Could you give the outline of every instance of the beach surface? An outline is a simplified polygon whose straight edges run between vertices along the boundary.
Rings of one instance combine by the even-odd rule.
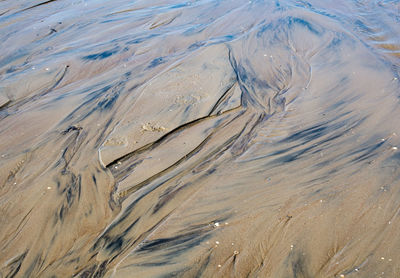
[[[400,1],[383,0],[311,1],[293,0],[261,1],[176,0],[150,1],[61,0],[39,1],[0,1],[0,277],[299,277],[400,277]]]

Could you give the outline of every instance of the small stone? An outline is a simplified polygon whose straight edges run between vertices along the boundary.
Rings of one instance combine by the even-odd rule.
[[[215,223],[214,224],[215,227],[219,227],[221,225],[217,222]]]
[[[218,267],[219,268],[223,267],[219,264]]]
[[[381,256],[381,260],[384,260],[386,258],[382,257]]]
[[[47,188],[48,190],[52,189],[49,185]]]
[[[221,243],[218,241],[215,242],[217,245]]]
[[[342,274],[339,276],[342,278],[346,277]]]
[[[234,253],[235,255],[239,254],[239,252],[235,250]]]
[[[398,148],[396,147],[392,147],[392,150],[398,150]]]

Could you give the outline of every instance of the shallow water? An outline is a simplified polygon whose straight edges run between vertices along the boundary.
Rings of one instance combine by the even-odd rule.
[[[166,1],[86,0],[17,1],[5,0],[0,6],[0,277],[398,277],[400,273],[400,123],[400,83],[400,1],[217,1]]]

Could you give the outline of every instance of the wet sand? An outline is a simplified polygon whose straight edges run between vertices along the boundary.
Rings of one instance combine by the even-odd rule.
[[[400,4],[396,1],[186,1],[52,1],[2,1],[0,8],[0,277],[400,277],[400,105]]]

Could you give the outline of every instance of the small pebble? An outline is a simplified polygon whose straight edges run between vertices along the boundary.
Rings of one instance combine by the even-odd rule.
[[[220,225],[217,221],[214,225],[215,227],[219,227]]]
[[[221,243],[218,241],[215,242],[217,245]]]
[[[223,267],[219,264],[218,267],[219,268]]]
[[[239,252],[235,250],[234,253],[235,255],[239,254]]]
[[[52,188],[50,186],[46,188],[49,190]]]
[[[392,147],[392,150],[397,150],[399,148],[395,147]]]

